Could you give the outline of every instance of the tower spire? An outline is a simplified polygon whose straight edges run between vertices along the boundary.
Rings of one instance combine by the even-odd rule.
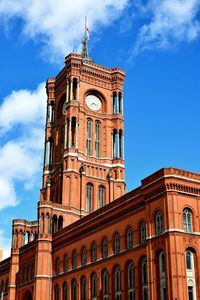
[[[88,46],[89,34],[89,29],[87,20],[87,16],[85,16],[85,29],[84,38],[83,36],[81,43],[82,41],[82,56],[83,60],[93,61],[89,58]]]

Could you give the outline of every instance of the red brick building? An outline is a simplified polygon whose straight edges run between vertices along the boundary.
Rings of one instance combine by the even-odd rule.
[[[125,193],[124,171],[124,151],[123,138],[124,134],[123,93],[124,72],[118,68],[110,69],[93,63],[83,51],[82,55],[72,53],[66,57],[64,67],[56,78],[49,78],[46,85],[47,95],[47,110],[43,180],[38,207],[38,221],[14,220],[12,229],[13,235],[11,257],[0,263],[0,288],[3,300],[84,300],[88,299],[145,300],[200,300],[200,262],[199,258],[200,244],[200,175],[173,168],[165,168],[142,180],[141,186],[129,193]]]

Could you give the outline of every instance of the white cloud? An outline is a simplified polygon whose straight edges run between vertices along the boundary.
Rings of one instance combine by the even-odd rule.
[[[45,54],[49,53],[48,59],[55,61],[58,59],[62,59],[68,53],[78,49],[80,45],[80,39],[84,31],[84,16],[88,15],[89,24],[92,31],[99,31],[100,26],[104,25],[108,25],[119,16],[127,4],[129,0],[104,0],[100,1],[96,0],[79,0],[75,1],[65,0],[29,0],[0,0],[0,15],[6,24],[11,20],[18,18],[23,20],[23,33],[26,37],[35,39],[39,37],[41,38],[45,48]]]
[[[3,103],[0,108],[0,134],[4,133],[9,130],[16,125],[39,125],[43,124],[44,120],[44,110],[46,106],[45,98],[46,99],[44,82],[38,86],[38,88],[34,91],[24,90],[14,91],[4,99]]]
[[[34,183],[37,175],[40,171],[43,157],[44,133],[43,127],[45,120],[45,111],[46,103],[45,86],[42,82],[35,91],[23,90],[15,91],[5,98],[0,108],[0,130],[1,136],[7,132],[8,140],[5,144],[0,146],[0,170],[4,170],[0,175],[0,209],[7,207],[16,205],[18,201],[15,189],[15,185],[20,181],[24,186],[24,188],[30,188],[34,187]],[[17,138],[10,138],[8,132],[11,129],[12,136]]]
[[[7,238],[5,235],[4,231],[2,230],[0,230],[0,248],[3,249],[3,259],[5,259],[10,256],[10,252],[11,244],[10,238]]]
[[[143,25],[140,30],[138,38],[136,44],[134,48],[134,55],[136,55],[141,51],[146,50],[150,50],[158,48],[168,48],[175,45],[180,42],[189,42],[196,39],[200,34],[200,23],[197,18],[198,13],[200,8],[200,0],[149,0],[146,6],[140,5],[141,8],[145,14],[149,19],[150,16],[150,21]],[[139,5],[137,1],[137,6]]]

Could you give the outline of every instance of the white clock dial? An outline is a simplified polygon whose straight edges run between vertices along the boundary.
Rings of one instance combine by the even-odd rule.
[[[86,96],[86,104],[88,107],[89,108],[92,110],[97,111],[101,108],[101,102],[99,98],[97,96],[93,95],[90,95]]]

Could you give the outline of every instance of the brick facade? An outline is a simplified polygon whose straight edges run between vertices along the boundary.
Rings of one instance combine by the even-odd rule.
[[[124,72],[118,68],[110,69],[82,59],[81,55],[75,53],[66,56],[64,69],[54,78],[48,79],[46,87],[47,93],[47,120],[46,125],[43,181],[38,206],[38,220],[31,222],[19,219],[13,221],[13,238],[10,258],[0,262],[0,288],[3,292],[3,300],[17,300],[116,299],[161,300],[168,299],[177,300],[200,299],[199,241],[200,221],[200,175],[173,168],[162,169],[143,180],[140,187],[125,194],[123,144],[124,128],[123,105],[123,92]]]

